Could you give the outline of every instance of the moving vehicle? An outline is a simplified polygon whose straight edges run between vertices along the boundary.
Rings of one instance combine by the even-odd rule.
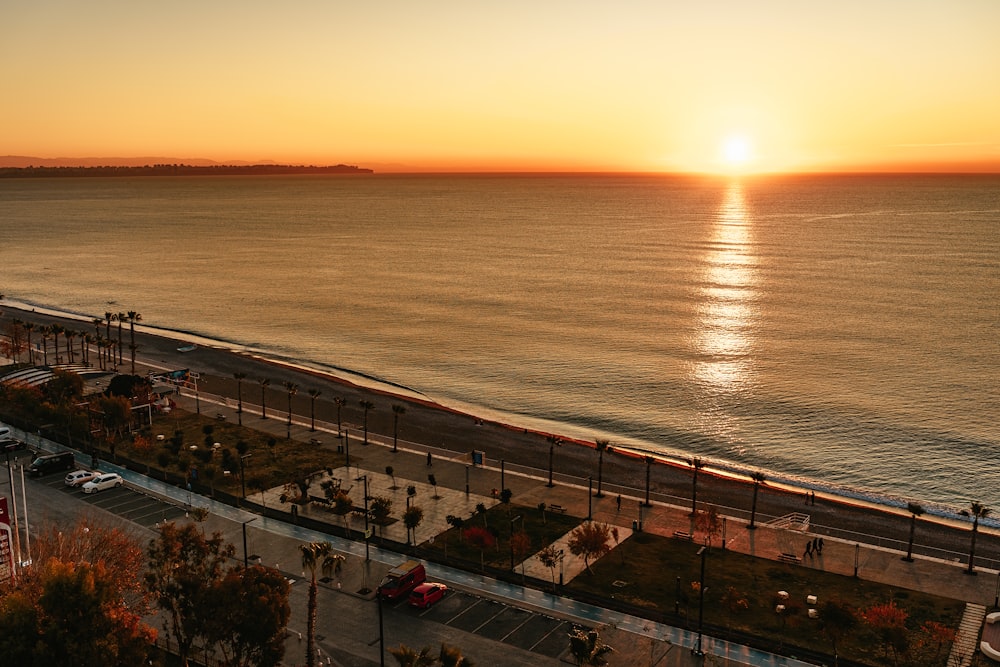
[[[383,580],[379,587],[379,593],[384,600],[394,600],[406,595],[416,587],[426,581],[426,572],[424,567],[419,561],[409,560],[391,569]]]
[[[56,471],[67,470],[71,470],[75,464],[74,457],[72,452],[62,452],[58,453],[38,456],[29,466],[27,470],[29,475],[40,476]]]
[[[82,469],[71,472],[67,475],[64,480],[65,485],[71,487],[78,487],[94,479],[100,475],[99,472],[83,470]]]
[[[415,587],[409,596],[408,601],[410,605],[418,608],[425,609],[441,599],[447,590],[447,586],[440,583],[424,583]]]
[[[103,490],[123,486],[124,480],[116,473],[106,473],[98,476],[84,484],[82,488],[83,492],[89,494]]]

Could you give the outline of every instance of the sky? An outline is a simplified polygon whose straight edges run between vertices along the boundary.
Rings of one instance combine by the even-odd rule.
[[[4,0],[0,12],[0,154],[43,157],[152,156],[309,164],[356,164],[384,171],[641,171],[664,172],[773,171],[1000,171],[1000,0],[690,0],[504,0],[350,0],[172,0],[168,2],[109,0]]]

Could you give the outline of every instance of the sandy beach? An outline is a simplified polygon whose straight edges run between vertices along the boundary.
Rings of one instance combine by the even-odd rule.
[[[399,392],[367,387],[302,367],[290,359],[287,363],[200,343],[194,351],[181,352],[177,349],[190,341],[150,332],[142,325],[136,327],[137,361],[163,369],[188,369],[200,374],[199,390],[235,399],[238,387],[233,373],[244,373],[242,392],[245,403],[260,406],[262,379],[268,379],[267,407],[275,415],[287,409],[286,381],[297,383],[299,392],[293,399],[293,411],[300,415],[309,415],[311,390],[322,391],[315,403],[317,421],[337,423],[336,396],[346,399],[340,412],[343,423],[359,431],[363,420],[362,400],[374,404],[368,415],[369,432],[393,435],[394,405],[404,405],[406,412],[399,417],[399,439],[420,446],[462,453],[482,450],[490,460],[534,468],[536,474],[548,474],[549,434],[526,430],[517,425],[492,422]],[[807,503],[804,491],[764,484],[758,498],[758,518],[798,512],[808,513],[813,530],[855,531],[857,542],[896,540],[905,544],[909,534],[910,516],[905,510],[867,505],[844,498],[816,494],[814,504]],[[699,506],[704,503],[748,513],[752,502],[752,486],[748,481],[715,473],[709,467],[700,472],[697,489]],[[920,521],[916,543],[955,552],[950,559],[966,561],[970,542],[970,523],[928,518],[926,514]],[[645,490],[646,465],[638,456],[613,451],[605,452],[602,478],[606,491],[616,492],[616,487],[630,487],[640,496]],[[597,477],[598,457],[593,444],[566,439],[554,450],[553,467],[557,475],[570,475],[584,480]],[[650,489],[657,497],[672,496],[671,501],[681,506],[691,501],[692,477],[690,466],[660,461],[652,466]],[[2,320],[17,319],[43,324],[58,321],[78,331],[93,331],[92,318],[76,321],[37,312],[18,310],[4,303]],[[1000,550],[1000,537],[995,530],[981,527],[977,545],[977,564],[990,565],[979,558],[993,558]],[[119,372],[130,372],[129,352],[126,348]],[[130,339],[126,326],[122,338]]]

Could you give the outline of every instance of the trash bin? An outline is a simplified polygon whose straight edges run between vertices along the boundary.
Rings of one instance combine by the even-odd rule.
[[[337,453],[339,454],[343,454],[344,452],[344,447],[342,444],[338,444],[337,447]]]
[[[633,532],[638,532],[639,528],[638,527],[638,521],[633,519],[632,524],[632,528]]]

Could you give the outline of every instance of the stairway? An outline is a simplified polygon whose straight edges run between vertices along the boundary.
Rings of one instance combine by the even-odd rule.
[[[978,647],[979,635],[986,613],[985,606],[971,603],[967,603],[946,667],[969,667],[972,657]]]

